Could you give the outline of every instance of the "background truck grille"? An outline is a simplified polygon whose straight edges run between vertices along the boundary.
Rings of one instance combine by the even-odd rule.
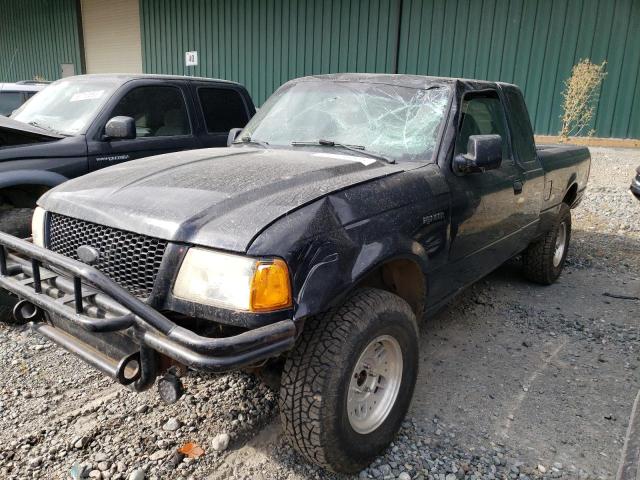
[[[137,297],[144,298],[150,296],[167,245],[167,241],[117,229],[57,214],[50,214],[49,229],[49,242],[48,247],[53,251],[74,259],[78,260],[77,248],[83,245],[91,246],[100,252],[99,261],[94,266],[124,288]]]

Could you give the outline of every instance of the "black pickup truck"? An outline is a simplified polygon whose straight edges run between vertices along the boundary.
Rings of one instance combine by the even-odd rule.
[[[9,117],[0,116],[0,231],[27,236],[30,217],[37,198],[47,190],[67,180],[107,166],[151,155],[198,148],[226,146],[228,131],[235,127],[244,127],[256,110],[244,86],[232,82],[202,78],[154,75],[85,75],[62,79],[48,86]]]
[[[169,154],[116,166],[65,183],[41,198],[33,220],[33,243],[0,233],[0,285],[23,299],[14,311],[17,322],[30,322],[35,330],[123,384],[140,392],[157,381],[162,398],[176,400],[181,389],[176,373],[180,366],[208,372],[281,364],[280,412],[289,440],[308,459],[334,471],[353,472],[362,468],[394,438],[411,400],[419,364],[418,321],[512,257],[522,254],[524,275],[539,284],[554,283],[563,269],[571,234],[571,209],[580,202],[589,176],[590,158],[587,148],[564,146],[536,147],[523,97],[517,86],[501,83],[404,75],[344,74],[307,77],[285,83],[265,104],[229,148]]]

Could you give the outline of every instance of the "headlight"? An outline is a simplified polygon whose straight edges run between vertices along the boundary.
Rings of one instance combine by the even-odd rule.
[[[173,288],[173,292],[176,297],[204,304],[245,311],[262,312],[283,309],[292,305],[292,300],[288,269],[286,263],[280,259],[256,259],[193,247],[189,249],[184,259]]]
[[[42,247],[44,247],[45,225],[45,219],[46,211],[40,207],[36,207],[32,219],[32,240],[35,245]]]

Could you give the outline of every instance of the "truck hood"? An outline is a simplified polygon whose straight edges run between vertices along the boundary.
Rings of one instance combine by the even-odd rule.
[[[47,193],[38,203],[47,210],[88,221],[167,240],[242,252],[246,251],[255,237],[274,221],[298,208],[333,192],[360,183],[404,171],[402,165],[391,165],[367,157],[345,153],[340,150],[316,149],[294,150],[242,147],[197,150],[161,155],[114,166],[65,183]]]
[[[57,140],[63,138],[63,136],[38,127],[34,126],[0,115],[0,148],[9,146],[13,146]]]

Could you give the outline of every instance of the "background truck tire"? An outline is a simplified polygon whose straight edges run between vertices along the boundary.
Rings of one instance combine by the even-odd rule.
[[[31,218],[33,214],[33,208],[17,208],[6,205],[0,205],[0,231],[22,238],[26,238],[30,236],[31,232]]]
[[[4,290],[0,290],[0,322],[7,323],[14,323],[13,314],[13,308],[17,302],[18,298],[11,295]]]
[[[17,208],[7,203],[3,203],[0,195],[0,231],[22,238],[28,238],[31,234],[31,219],[33,212],[33,208]],[[14,306],[18,299],[5,291],[0,289],[0,321],[9,323],[13,321],[12,311]]]
[[[559,213],[553,228],[540,239],[535,242],[531,243],[523,253],[523,268],[525,276],[530,280],[545,285],[549,285],[555,282],[560,275],[563,268],[568,253],[571,235],[571,212],[569,206],[562,202]],[[562,248],[561,252],[557,249]]]
[[[338,472],[350,473],[359,471],[371,462],[394,438],[410,404],[416,380],[419,360],[418,333],[415,316],[408,304],[396,295],[382,290],[367,288],[356,291],[343,305],[315,318],[308,320],[298,343],[286,360],[282,377],[280,393],[280,410],[285,432],[291,444],[307,459],[325,468]],[[352,411],[363,412],[360,400],[367,395],[374,415],[363,419],[352,419]],[[393,401],[383,400],[386,391],[397,391]],[[364,431],[362,424],[367,418],[379,421],[367,424],[371,431]],[[375,397],[388,408],[374,407]],[[369,370],[355,370],[364,363]],[[377,377],[374,372],[385,372]],[[373,357],[367,352],[376,352]]]

